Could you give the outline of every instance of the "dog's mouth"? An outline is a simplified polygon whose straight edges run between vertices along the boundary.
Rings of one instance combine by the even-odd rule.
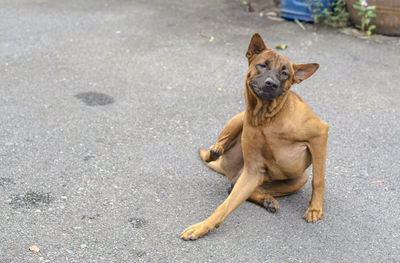
[[[283,94],[283,89],[280,87],[275,87],[273,88],[265,86],[267,85],[260,86],[253,82],[250,82],[249,85],[252,90],[259,98],[264,99],[273,99],[278,97]]]

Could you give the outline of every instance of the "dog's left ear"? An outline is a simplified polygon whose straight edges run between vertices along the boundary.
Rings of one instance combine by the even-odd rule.
[[[259,54],[260,53],[267,48],[263,40],[259,34],[257,33],[255,33],[252,37],[248,47],[248,49],[246,53],[246,57],[248,58],[250,64],[250,59],[255,55]]]
[[[293,68],[295,73],[294,78],[295,82],[298,83],[308,78],[319,68],[319,64],[317,63],[300,63],[298,64],[293,64]]]

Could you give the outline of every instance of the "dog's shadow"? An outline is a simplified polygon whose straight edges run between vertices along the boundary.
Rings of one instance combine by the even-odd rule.
[[[276,198],[280,205],[280,209],[282,210],[296,212],[301,213],[302,216],[304,212],[305,212],[309,204],[310,198],[311,200],[312,189],[311,185],[311,181],[309,178],[309,181],[300,189],[296,192],[286,196],[280,197],[276,197]]]

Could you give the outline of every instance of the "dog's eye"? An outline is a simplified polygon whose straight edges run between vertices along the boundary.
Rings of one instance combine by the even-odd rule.
[[[267,61],[266,63],[258,64],[257,63],[256,67],[259,71],[263,71],[268,69],[269,68],[269,64]]]
[[[289,75],[288,75],[287,71],[282,71],[281,74],[281,78],[284,79],[288,78]]]

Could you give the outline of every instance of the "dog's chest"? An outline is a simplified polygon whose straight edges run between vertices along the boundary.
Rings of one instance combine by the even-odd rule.
[[[292,174],[294,175],[304,169],[304,164],[308,163],[309,155],[307,144],[303,141],[299,141],[293,138],[292,134],[288,133],[286,129],[276,130],[278,129],[267,129],[262,130],[263,141],[262,154],[265,164],[271,171],[275,170],[274,174]]]
[[[286,160],[293,160],[297,159],[302,156],[305,151],[307,151],[307,146],[305,142],[291,140],[290,138],[284,137],[272,137],[274,136],[267,137],[266,135],[263,145],[262,150],[262,154],[265,159],[273,160],[278,163],[281,163]]]

